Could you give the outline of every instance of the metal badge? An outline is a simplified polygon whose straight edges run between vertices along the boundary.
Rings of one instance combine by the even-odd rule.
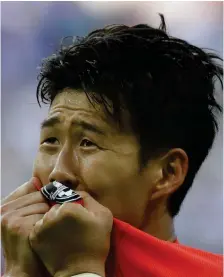
[[[75,191],[56,181],[53,182],[41,188],[41,191],[44,196],[51,202],[53,202],[57,204],[62,204],[66,202],[76,202],[80,200],[82,200],[81,196],[75,192]]]

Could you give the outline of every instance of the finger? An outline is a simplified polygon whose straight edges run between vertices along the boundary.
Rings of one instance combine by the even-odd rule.
[[[91,196],[87,192],[83,191],[76,191],[76,193],[78,193],[82,198],[84,203],[84,207],[88,210],[93,212],[96,211],[103,209],[105,209],[105,207],[103,206],[98,202]]]
[[[50,208],[48,204],[44,203],[38,203],[36,204],[35,204],[19,209],[15,212],[14,211],[15,216],[22,217],[24,217],[37,214],[43,214],[43,215],[48,212]]]
[[[31,228],[35,226],[36,222],[37,222],[42,219],[44,215],[42,214],[33,214],[35,215],[30,215],[22,218],[10,216],[5,217],[1,217],[1,221],[2,231],[6,230],[6,231],[14,229],[15,230],[24,230],[24,233],[27,233]]]
[[[83,199],[85,211],[87,211],[93,214],[99,218],[99,219],[103,219],[107,218],[108,220],[107,222],[109,227],[112,224],[113,220],[113,215],[111,211],[106,207],[97,202],[95,199],[86,192],[82,191],[77,191],[77,192]],[[79,214],[81,214],[82,213],[84,217],[84,212],[80,207]],[[81,205],[77,205],[77,206],[81,206],[83,208]],[[77,210],[76,213],[78,212]]]
[[[41,221],[43,217],[43,214],[34,214],[36,215],[32,215],[25,217],[24,218],[24,222],[23,227],[25,231],[31,233],[33,230],[37,222]]]
[[[55,205],[50,208],[50,212],[55,212],[63,205],[59,204],[53,204]]]
[[[30,233],[29,236],[29,240],[31,248],[35,247],[37,236],[43,224],[43,218],[42,218],[36,222],[33,226],[33,228]]]
[[[61,206],[60,204],[55,204],[54,206],[49,209],[50,210],[46,212],[43,218],[43,222],[48,222],[50,219],[50,221],[54,220],[57,216],[58,211]]]
[[[62,217],[76,218],[76,220],[83,219],[89,216],[89,211],[84,207],[80,204],[73,203],[69,202],[66,202],[59,206],[59,207],[55,212],[53,215],[56,220]],[[49,218],[51,218],[49,214],[48,219]],[[52,211],[50,209],[49,213]],[[47,215],[46,213],[45,218]]]
[[[42,186],[41,182],[40,181],[37,177],[32,177],[29,181],[25,183],[14,191],[8,196],[4,199],[3,198],[1,206],[2,205],[11,201],[18,199],[18,198],[31,193],[37,191],[36,187],[41,186]]]
[[[35,214],[27,216],[24,218],[25,222],[29,223],[29,224],[34,226],[36,223],[42,219],[44,215],[42,214]]]
[[[45,197],[38,191],[35,192],[31,193],[21,197],[17,199],[6,203],[2,206],[1,207],[1,213],[2,215],[11,211],[14,211],[23,207],[38,203],[47,203]]]

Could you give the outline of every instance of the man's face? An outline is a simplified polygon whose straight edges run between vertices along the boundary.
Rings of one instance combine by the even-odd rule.
[[[104,112],[103,108],[98,105],[93,107],[84,93],[70,90],[65,90],[57,95],[50,108],[48,116],[41,129],[40,144],[37,156],[34,165],[34,170],[33,175],[39,178],[44,186],[54,180],[64,183],[75,190],[84,190],[94,197],[97,201],[111,210],[114,216],[135,226],[139,226],[143,220],[144,214],[150,194],[151,187],[149,178],[153,178],[153,171],[150,177],[150,171],[140,173],[139,166],[139,145],[135,136],[129,128],[119,129],[118,125]]]

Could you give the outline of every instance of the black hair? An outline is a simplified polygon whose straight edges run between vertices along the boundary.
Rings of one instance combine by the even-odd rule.
[[[130,27],[123,25],[110,25],[94,31],[82,38],[76,37],[69,45],[63,40],[59,51],[43,61],[39,77],[39,81],[37,89],[37,97],[38,103],[42,102],[51,104],[57,94],[67,87],[84,91],[92,103],[101,103],[115,120],[120,121],[122,108],[126,108],[131,114],[131,124],[141,146],[140,157],[140,163],[143,167],[150,158],[174,148],[181,148],[187,153],[189,160],[189,169],[184,183],[168,199],[168,210],[172,217],[178,214],[181,204],[193,182],[195,176],[212,146],[218,127],[216,115],[223,110],[215,98],[215,80],[218,79],[222,86],[222,59],[211,51],[203,50],[183,40],[168,35],[163,15],[160,15],[162,21],[158,29],[145,24],[141,24]],[[111,113],[106,99],[110,100],[113,106],[113,110]]]

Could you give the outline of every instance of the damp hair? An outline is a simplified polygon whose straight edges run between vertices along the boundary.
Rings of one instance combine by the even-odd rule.
[[[51,104],[55,97],[65,88],[79,89],[85,93],[92,104],[97,103],[103,104],[107,111],[116,121],[120,122],[123,108],[127,109],[131,116],[131,125],[140,143],[140,161],[141,167],[145,166],[150,158],[155,157],[173,148],[181,148],[187,153],[189,161],[189,169],[184,182],[168,199],[168,211],[172,217],[176,216],[187,193],[191,187],[196,174],[207,156],[212,146],[218,127],[217,117],[223,109],[216,100],[215,95],[216,80],[220,82],[222,87],[222,59],[213,51],[199,48],[183,40],[170,36],[167,31],[164,16],[160,14],[161,24],[157,29],[145,24],[141,24],[129,27],[125,25],[109,25],[104,28],[95,30],[84,37],[71,37],[63,39],[59,50],[54,54],[43,60],[38,80],[37,93],[38,103],[46,103]]]

